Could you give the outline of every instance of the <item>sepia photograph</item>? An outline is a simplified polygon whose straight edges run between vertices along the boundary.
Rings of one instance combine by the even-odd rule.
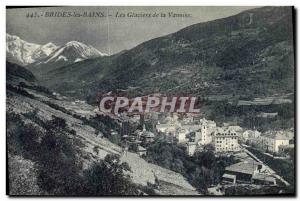
[[[6,6],[6,107],[6,194],[11,197],[18,196],[125,197],[230,197],[273,196],[292,197],[296,195],[296,49],[296,9],[292,6]]]

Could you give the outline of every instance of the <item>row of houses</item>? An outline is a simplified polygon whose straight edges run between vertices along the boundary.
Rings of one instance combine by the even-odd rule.
[[[178,115],[171,115],[162,120],[163,123],[158,122],[155,126],[156,132],[152,132],[146,130],[145,127],[141,130],[135,130],[134,134],[144,147],[148,143],[152,143],[155,139],[155,133],[158,132],[166,134],[167,138],[172,138],[172,142],[175,142],[186,145],[188,154],[192,155],[199,149],[201,150],[205,145],[212,144],[216,152],[235,152],[240,150],[240,143],[245,143],[251,146],[256,147],[264,151],[275,152],[273,153],[283,152],[292,147],[291,141],[293,138],[293,132],[280,131],[270,131],[262,134],[262,133],[256,130],[248,130],[244,131],[241,127],[237,126],[225,125],[221,127],[218,127],[215,122],[204,118],[195,119],[192,115],[179,121]],[[124,133],[132,133],[132,131],[127,132],[121,132]]]
[[[292,147],[293,141],[293,133],[288,133],[288,131],[269,131],[262,134],[252,136],[248,138],[247,137],[246,143],[251,146],[262,150],[262,151],[274,153],[279,153],[288,148]]]
[[[208,120],[204,118],[198,120],[200,121],[195,122],[191,120],[186,120],[181,123],[176,118],[163,124],[158,123],[156,126],[157,131],[160,132],[173,135],[173,137],[177,139],[178,143],[182,144],[186,144],[187,148],[188,155],[193,155],[196,150],[208,144],[212,144],[215,148],[215,152],[224,152],[239,151],[239,145],[238,140],[239,136],[237,132],[237,127],[231,126],[218,127],[214,121]]]

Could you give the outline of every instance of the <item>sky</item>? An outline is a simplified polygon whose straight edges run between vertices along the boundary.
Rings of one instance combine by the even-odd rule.
[[[102,52],[109,54],[114,54],[126,49],[130,49],[145,41],[175,32],[190,25],[202,22],[209,21],[234,15],[243,11],[254,8],[255,7],[230,7],[225,7],[55,7],[15,8],[6,10],[6,32],[10,34],[15,35],[26,41],[39,44],[44,44],[51,42],[57,45],[62,45],[70,41],[78,41],[95,47]],[[72,17],[44,17],[51,12],[53,13],[72,12]],[[73,12],[80,14],[96,12],[100,15],[96,17],[74,17]],[[180,16],[174,17],[169,17],[168,13],[185,14],[185,17]],[[138,15],[143,14],[149,14],[151,17],[146,16],[142,17],[130,17],[133,13]],[[40,17],[26,17],[27,14],[37,13]],[[161,17],[161,13],[166,14],[166,17]],[[105,14],[102,17],[100,13]]]

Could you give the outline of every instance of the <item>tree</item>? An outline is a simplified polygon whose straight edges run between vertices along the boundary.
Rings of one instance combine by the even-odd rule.
[[[53,123],[57,125],[61,125],[61,127],[57,126],[54,130],[49,130],[46,134],[42,139],[40,145],[40,150],[38,162],[39,169],[38,182],[40,187],[47,192],[51,194],[58,195],[77,195],[77,193],[81,191],[82,186],[81,186],[83,178],[80,175],[80,168],[76,154],[76,149],[73,145],[71,141],[63,130],[64,126],[61,122],[57,124],[58,121],[53,121]]]
[[[96,196],[99,195],[139,195],[136,187],[132,182],[128,174],[125,174],[125,172],[131,171],[127,163],[120,163],[120,157],[116,155],[107,155],[104,160],[93,164],[84,174],[85,180],[85,188],[83,193],[86,195],[92,195]]]

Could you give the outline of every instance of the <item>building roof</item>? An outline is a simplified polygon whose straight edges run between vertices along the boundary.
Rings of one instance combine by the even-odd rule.
[[[181,128],[186,129],[200,130],[201,126],[196,124],[185,124],[181,126]]]
[[[174,127],[174,125],[168,124],[157,124],[156,127],[159,128],[167,128]]]
[[[277,134],[275,137],[276,140],[288,140],[290,139],[286,136],[281,134]]]
[[[290,139],[286,136],[279,133],[273,134],[275,133],[266,133],[266,134],[261,137],[264,137],[269,138],[277,140],[288,140]]]
[[[257,115],[259,117],[268,118],[272,118],[277,116],[278,114],[278,112],[274,113],[272,113],[262,112]]]
[[[255,161],[243,161],[245,162],[240,162],[227,167],[224,169],[227,171],[235,172],[240,173],[249,174],[253,174],[254,172],[257,168],[257,166],[261,163],[259,163]]]
[[[138,148],[138,152],[142,152],[146,151],[146,148],[143,147],[139,145]]]
[[[244,129],[241,127],[236,125],[234,126],[232,125],[227,127],[230,129],[233,129],[231,130],[238,132],[236,131],[241,131]]]
[[[228,174],[224,173],[226,174],[223,174],[222,178],[224,178],[235,179],[236,177],[236,175]]]
[[[206,118],[202,118],[201,120],[200,118],[200,123],[203,124],[208,124],[215,125],[216,123],[215,122],[211,120],[207,120]]]
[[[153,133],[149,131],[143,131],[141,135],[143,137],[150,138],[154,138],[155,137],[154,133]]]
[[[262,134],[258,131],[256,130],[245,130],[247,131],[243,132],[243,134],[248,134],[253,136]]]
[[[277,180],[273,177],[272,176],[259,173],[257,173],[253,175],[252,179],[258,180],[265,181],[273,182]]]

